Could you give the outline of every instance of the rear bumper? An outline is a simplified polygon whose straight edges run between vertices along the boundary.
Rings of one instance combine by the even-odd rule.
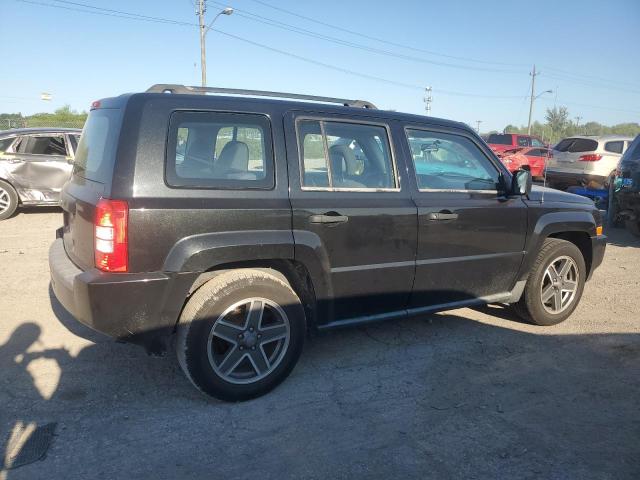
[[[160,272],[123,274],[119,273],[105,273],[96,269],[80,270],[67,256],[62,239],[57,239],[51,246],[49,252],[49,261],[52,289],[59,302],[76,320],[89,327],[118,340],[141,345],[151,354],[162,354],[168,349],[168,341],[172,333],[188,291],[190,275],[173,274],[169,275]]]
[[[599,175],[579,172],[567,172],[555,170],[548,168],[546,174],[547,182],[550,184],[557,184],[567,186],[583,186],[588,184],[593,181],[600,183],[604,183],[608,177]]]
[[[595,269],[600,266],[603,260],[607,242],[607,237],[604,235],[599,235],[591,238],[592,248],[592,256],[591,267],[589,272],[588,279],[590,279]]]

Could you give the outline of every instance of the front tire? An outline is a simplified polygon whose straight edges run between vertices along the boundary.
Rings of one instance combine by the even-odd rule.
[[[17,208],[19,203],[18,196],[14,188],[8,183],[0,179],[0,221],[10,218],[13,214]]]
[[[525,320],[536,325],[549,326],[557,324],[568,318],[573,312],[579,303],[583,290],[586,277],[586,266],[581,252],[573,243],[560,239],[550,238],[545,240],[530,272],[522,297],[514,306],[516,313]]]
[[[301,354],[306,332],[306,323],[304,310],[298,297],[287,282],[262,270],[241,269],[222,273],[199,288],[188,301],[180,317],[176,346],[178,359],[183,370],[192,383],[205,394],[227,401],[243,401],[263,395],[279,385],[292,371]]]

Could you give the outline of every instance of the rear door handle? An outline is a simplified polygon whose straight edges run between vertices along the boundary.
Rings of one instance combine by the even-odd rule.
[[[444,211],[440,212],[432,212],[427,215],[428,220],[433,221],[455,220],[458,218],[458,214],[450,212],[451,211]]]
[[[333,224],[344,223],[348,222],[349,217],[340,214],[336,212],[328,212],[324,214],[312,215],[309,218],[309,222],[315,224]]]

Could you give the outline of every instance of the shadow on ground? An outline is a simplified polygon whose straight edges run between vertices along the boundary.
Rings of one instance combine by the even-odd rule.
[[[7,439],[16,425],[57,423],[57,435],[44,460],[4,473],[9,479],[39,478],[243,478],[637,478],[640,474],[640,377],[640,336],[628,334],[586,335],[552,335],[542,327],[538,333],[523,333],[515,321],[503,328],[472,321],[458,314],[462,311],[330,333],[313,338],[306,346],[300,363],[286,383],[267,396],[241,404],[222,403],[200,395],[183,376],[173,358],[153,359],[136,347],[111,342],[88,330],[71,330],[96,341],[73,356],[63,348],[37,351],[40,328],[32,322],[19,326],[0,349],[3,374],[0,383],[0,439]],[[32,365],[47,360],[59,374],[36,379]],[[55,311],[64,325],[76,325],[59,305]],[[509,311],[488,307],[483,311],[512,320]]]

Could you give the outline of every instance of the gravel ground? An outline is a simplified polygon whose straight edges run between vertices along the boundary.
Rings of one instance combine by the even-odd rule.
[[[174,357],[150,358],[134,346],[117,344],[76,324],[50,297],[46,251],[62,218],[57,210],[35,210],[0,223],[0,443],[3,447],[17,426],[57,422],[56,436],[44,460],[0,473],[0,479],[62,478],[66,479],[105,478],[320,478],[516,478],[573,479],[640,478],[640,242],[623,230],[612,230],[604,262],[587,286],[580,307],[566,323],[545,329],[521,323],[500,307],[464,309],[397,322],[324,334],[308,342],[299,365],[280,388],[263,398],[240,404],[227,404],[204,398],[183,376]]]

